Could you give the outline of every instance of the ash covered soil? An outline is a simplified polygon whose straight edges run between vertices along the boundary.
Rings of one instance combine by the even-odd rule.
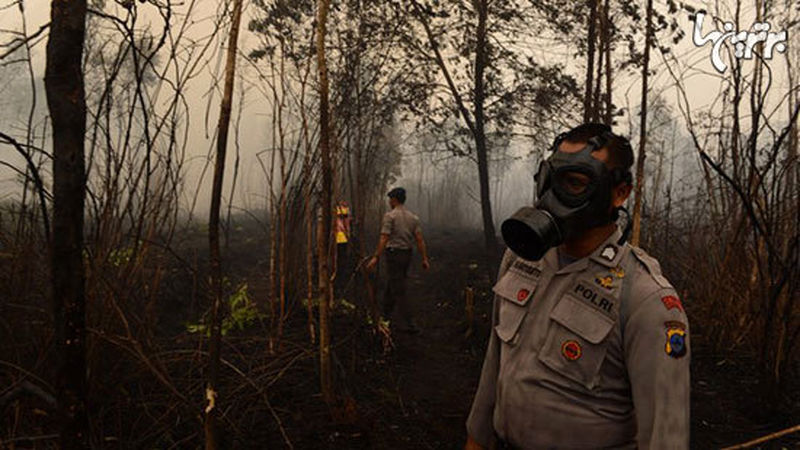
[[[294,361],[268,390],[273,409],[238,431],[236,440],[230,443],[235,448],[286,448],[284,436],[298,449],[339,449],[358,448],[393,449],[451,449],[464,447],[465,422],[479,378],[486,344],[490,330],[491,284],[482,254],[482,240],[479,233],[461,231],[437,232],[426,235],[433,268],[424,273],[420,266],[419,255],[415,253],[408,286],[422,334],[416,336],[393,332],[394,350],[387,354],[383,352],[380,339],[372,334],[364,318],[363,280],[353,279],[342,296],[359,309],[353,310],[339,304],[334,311],[332,336],[336,399],[331,407],[326,406],[319,392],[317,361],[312,354]],[[780,407],[765,402],[755,375],[753,355],[732,352],[724,355],[712,351],[704,341],[701,324],[692,321],[691,302],[685,302],[693,331],[692,392],[692,449],[719,448],[736,444],[792,426],[800,419],[800,405],[795,384]],[[295,311],[287,327],[286,346],[308,346],[304,311]],[[464,288],[469,285],[474,286],[475,318],[473,330],[469,333],[465,316]],[[800,433],[755,448],[800,448]],[[251,279],[252,287],[265,289],[263,280]]]

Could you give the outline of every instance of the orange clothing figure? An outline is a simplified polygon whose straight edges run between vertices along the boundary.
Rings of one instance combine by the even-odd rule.
[[[336,218],[334,225],[336,244],[345,244],[349,242],[350,236],[350,220],[351,222],[349,207],[346,201],[340,199],[335,209]]]

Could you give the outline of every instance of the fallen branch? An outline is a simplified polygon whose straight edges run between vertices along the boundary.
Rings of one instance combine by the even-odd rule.
[[[283,426],[282,422],[272,406],[265,391],[258,386],[255,382],[236,366],[222,358],[219,359],[223,364],[231,369],[238,374],[260,394],[264,402],[277,424],[280,432],[285,443],[290,449],[294,448]]]
[[[44,401],[52,410],[56,410],[57,402],[55,397],[40,387],[26,380],[23,380],[15,387],[10,390],[0,397],[0,413],[11,403],[26,394],[27,394],[40,399]]]
[[[790,434],[800,431],[800,425],[797,425],[790,428],[786,429],[740,444],[724,448],[721,450],[733,450],[749,448],[762,443]]]

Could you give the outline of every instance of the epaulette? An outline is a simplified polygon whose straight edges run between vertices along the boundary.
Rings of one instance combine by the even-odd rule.
[[[666,278],[662,274],[660,266],[657,260],[649,255],[643,250],[640,248],[635,246],[631,246],[632,254],[642,263],[658,285],[663,288],[672,288],[672,286]]]

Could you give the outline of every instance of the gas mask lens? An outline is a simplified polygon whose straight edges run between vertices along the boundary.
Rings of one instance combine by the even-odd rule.
[[[560,171],[556,177],[556,181],[567,194],[574,196],[580,196],[586,193],[591,181],[590,177],[583,173],[575,171]]]

